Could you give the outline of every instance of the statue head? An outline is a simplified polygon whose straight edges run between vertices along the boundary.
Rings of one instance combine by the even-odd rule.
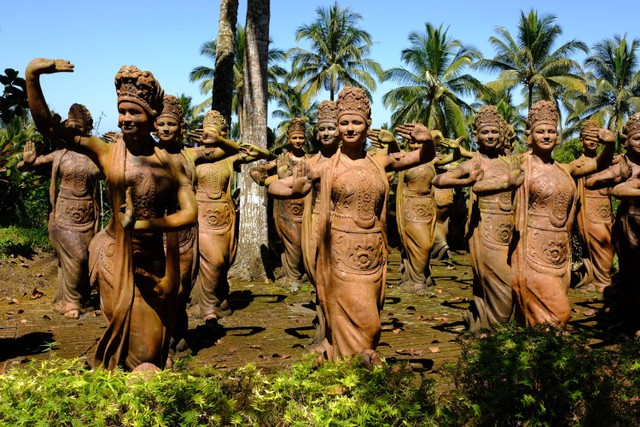
[[[365,91],[361,88],[347,86],[338,94],[337,109],[337,115],[338,119],[345,114],[354,114],[358,115],[366,121],[368,128],[371,124],[371,112],[370,101]]]
[[[186,128],[184,121],[184,113],[182,105],[177,97],[170,95],[164,95],[162,111],[156,120],[156,133],[160,141],[163,145],[170,144],[176,144],[176,148],[182,148],[182,141]]]
[[[555,127],[558,127],[559,118],[556,106],[552,101],[542,100],[535,103],[531,108],[529,112],[526,124],[527,128],[527,131],[531,131],[537,124],[549,124]]]
[[[622,130],[620,135],[621,139],[625,141],[625,147],[629,146],[628,145],[628,140],[636,134],[640,132],[640,113],[636,113],[629,117]]]
[[[160,85],[151,72],[147,71],[141,71],[134,65],[121,67],[115,77],[115,83],[117,96],[119,105],[123,102],[131,102],[141,106],[153,121],[162,112],[164,92]]]
[[[86,136],[90,135],[93,128],[93,120],[91,114],[87,108],[83,104],[75,103],[69,108],[68,116],[64,123],[65,127],[77,128],[81,135]]]
[[[527,120],[527,128],[524,133],[527,137],[527,145],[531,147],[534,151],[539,153],[546,152],[550,154],[553,149],[559,142],[557,128],[559,120],[557,109],[554,103],[546,100],[542,100],[535,103],[530,109]]]
[[[337,140],[336,135],[337,113],[337,104],[333,101],[325,100],[321,102],[318,108],[317,117],[317,138],[322,144],[324,146],[332,145]]]
[[[220,112],[216,110],[209,110],[205,115],[203,122],[203,128],[206,129],[209,127],[215,128],[225,139],[228,135],[228,125],[226,120]]]
[[[599,127],[595,121],[591,119],[587,119],[583,124],[580,131],[580,137],[579,137],[585,151],[591,152],[595,152],[599,144],[597,137]],[[595,134],[596,137],[594,137],[594,132]]]
[[[482,107],[475,116],[473,124],[473,131],[477,142],[481,151],[489,149],[496,150],[501,149],[505,144],[505,140],[507,128],[507,124],[495,106],[486,105]]]
[[[293,118],[289,123],[287,129],[287,139],[290,146],[297,150],[302,150],[306,142],[306,125],[305,121],[301,118]]]

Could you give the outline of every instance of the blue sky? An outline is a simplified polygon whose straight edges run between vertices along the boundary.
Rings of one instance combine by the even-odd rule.
[[[69,59],[75,66],[74,73],[42,77],[43,90],[51,108],[65,116],[70,105],[76,101],[85,104],[92,113],[99,133],[117,129],[116,99],[113,78],[121,65],[135,65],[144,70],[152,71],[167,93],[191,95],[195,104],[205,100],[196,83],[189,83],[188,74],[196,66],[206,64],[206,59],[198,53],[204,41],[217,37],[219,2],[212,0],[188,0],[181,2],[158,0],[107,0],[103,1],[69,0],[2,0],[0,4],[0,70],[15,68],[23,77],[26,66],[31,59],[41,57]],[[481,2],[464,0],[455,1],[409,0],[382,1],[376,0],[339,0],[340,7],[349,7],[363,16],[360,26],[372,35],[374,45],[371,56],[385,68],[401,66],[400,51],[409,46],[407,35],[412,31],[423,31],[426,22],[449,27],[449,35],[476,47],[488,58],[494,55],[488,40],[497,26],[504,26],[515,35],[520,11],[535,8],[541,14],[553,14],[564,30],[562,42],[575,38],[583,41],[589,45],[615,34],[627,34],[629,38],[640,37],[639,12],[640,4],[632,1],[612,0],[601,3],[569,0],[511,1],[502,0]],[[314,22],[318,6],[329,7],[334,1],[302,0],[271,0],[271,38],[275,46],[285,50],[295,45],[295,31],[300,25]],[[373,123],[375,127],[389,121],[390,112],[383,108],[381,96],[394,86],[392,82],[379,85],[373,99]],[[246,0],[240,0],[239,23],[245,23]],[[485,82],[493,77],[477,75]],[[278,123],[269,117],[270,127]]]

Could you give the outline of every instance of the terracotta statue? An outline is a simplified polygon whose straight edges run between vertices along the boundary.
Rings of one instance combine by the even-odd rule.
[[[602,129],[595,131],[600,142],[606,144],[605,148],[597,158],[582,158],[568,164],[557,164],[552,157],[552,151],[559,142],[557,127],[559,118],[555,105],[549,101],[540,101],[532,106],[527,119],[527,143],[531,151],[523,156],[524,181],[516,193],[515,228],[517,232],[514,236],[515,248],[511,256],[512,276],[516,320],[528,326],[543,323],[563,328],[570,319],[570,308],[567,292],[570,284],[571,256],[570,236],[577,197],[577,191],[574,179],[605,167],[611,162],[614,146],[614,135],[609,131]],[[481,180],[474,185],[474,191],[479,194],[485,191],[508,189],[518,179],[519,169],[511,166],[509,178],[494,186],[501,178]]]
[[[276,197],[295,198],[308,194],[317,179],[320,183],[317,251],[315,275],[319,293],[318,297],[326,317],[327,335],[320,358],[330,360],[361,353],[368,354],[373,358],[380,337],[381,327],[380,311],[383,305],[388,253],[385,232],[385,216],[389,187],[385,171],[406,169],[420,163],[431,161],[435,155],[430,132],[426,127],[416,124],[399,126],[396,130],[399,136],[424,142],[420,150],[375,156],[367,155],[365,149],[371,114],[370,104],[365,92],[360,88],[345,87],[338,96],[338,131],[342,146],[330,160],[310,167],[306,165],[295,169],[293,176],[272,182],[268,192]]]
[[[640,273],[640,119],[640,113],[636,113],[628,119],[621,133],[621,140],[625,143],[626,152],[619,161],[603,171],[588,177],[585,181],[585,187],[596,190],[613,186],[610,194],[619,200],[612,235],[618,260],[619,268],[618,280],[611,288],[616,291],[610,299],[605,292],[605,299],[608,310],[617,327],[624,332],[629,332],[640,337],[640,317],[638,313],[638,307],[640,303],[640,289],[637,285],[638,277]]]
[[[518,177],[512,188],[482,192],[481,185],[474,186],[483,179],[491,179],[509,176],[512,163],[509,158],[502,157],[508,125],[494,106],[483,106],[474,118],[473,130],[479,150],[472,159],[466,161],[456,168],[436,176],[434,183],[435,187],[450,188],[473,186],[468,205],[468,213],[465,239],[468,241],[473,275],[473,301],[463,318],[469,330],[476,331],[482,328],[490,328],[492,324],[507,322],[511,317],[513,310],[511,283],[512,279],[511,266],[508,261],[509,251],[514,223],[514,211],[513,200],[515,187],[522,183],[523,175],[519,174],[519,163],[516,170]]]
[[[312,189],[305,198],[301,235],[303,259],[308,278],[316,289],[316,317],[313,322],[316,327],[316,332],[310,344],[319,344],[326,338],[325,323],[325,317],[317,297],[319,293],[315,276],[317,248],[317,225],[319,214],[319,208],[318,197],[320,188],[319,181],[315,181]],[[339,146],[339,139],[336,132],[337,120],[337,106],[335,102],[325,100],[319,105],[317,115],[317,132],[316,137],[320,144],[320,151],[306,161],[308,165],[315,165],[327,162],[336,153]]]
[[[178,293],[178,305],[171,343],[171,352],[187,350],[186,334],[188,329],[187,305],[189,301],[192,285],[197,273],[197,226],[196,225],[178,231],[178,242],[180,262],[180,287]],[[185,147],[184,142],[186,126],[184,122],[184,111],[179,99],[172,95],[164,94],[162,111],[156,120],[155,126],[159,145],[172,155],[179,156],[185,170],[186,175],[194,190],[195,188],[195,167],[196,149]]]
[[[578,228],[584,243],[582,256],[586,275],[576,287],[589,291],[602,293],[611,283],[610,271],[612,267],[615,252],[611,237],[611,230],[613,222],[613,218],[609,187],[598,189],[590,189],[584,186],[586,177],[582,177],[577,180],[579,202],[577,216]],[[583,125],[580,136],[583,148],[583,158],[595,158],[597,154],[598,141],[596,133],[598,127],[594,121],[589,120]]]
[[[90,248],[90,262],[91,276],[99,285],[102,311],[108,321],[108,326],[98,344],[95,359],[96,364],[111,369],[121,366],[127,369],[156,369],[164,367],[167,361],[172,330],[175,321],[180,280],[179,255],[177,233],[169,232],[191,227],[196,220],[197,207],[194,195],[180,159],[159,148],[151,135],[155,121],[162,109],[163,91],[151,72],[140,70],[134,66],[122,66],[115,78],[118,107],[118,123],[123,135],[110,145],[99,138],[82,136],[72,129],[60,125],[49,111],[39,81],[41,74],[73,71],[73,66],[69,61],[38,58],[30,62],[26,71],[27,90],[30,109],[37,127],[46,136],[62,142],[66,148],[86,153],[105,175],[112,215],[108,226],[92,240]],[[166,231],[166,251],[164,235]]]
[[[65,149],[57,150],[49,154],[38,156],[33,141],[25,143],[23,159],[16,167],[20,170],[38,169],[48,167],[51,175],[49,198],[51,210],[48,221],[48,230],[51,243],[58,260],[58,289],[53,301],[53,308],[65,316],[77,319],[84,310],[89,300],[91,292],[88,264],[90,241],[98,230],[99,222],[99,206],[96,199],[98,184],[102,174],[88,156]],[[93,127],[93,122],[90,112],[82,104],[73,104],[63,125],[77,129],[80,134],[89,136]]]
[[[460,157],[460,148],[459,144],[463,138],[454,141],[450,140],[444,140],[440,132],[434,130],[433,135],[439,134],[440,138],[433,138],[441,144],[454,150],[451,155],[439,155],[431,162],[418,165],[402,171],[398,175],[398,182],[396,192],[396,218],[399,236],[403,247],[402,271],[403,275],[400,288],[420,295],[426,295],[433,284],[429,265],[438,225],[438,200],[435,195],[435,189],[432,185],[432,181],[436,174],[436,168],[449,163]],[[408,141],[409,151],[420,150],[421,142]],[[439,226],[446,228],[446,223]],[[446,233],[444,239],[446,245]]]
[[[196,160],[197,189],[199,244],[199,270],[191,302],[198,305],[201,316],[207,326],[217,326],[218,318],[232,314],[228,303],[229,287],[227,273],[235,258],[238,237],[237,235],[236,206],[232,196],[232,183],[235,164],[252,162],[269,156],[269,152],[252,145],[241,145],[227,138],[228,126],[223,116],[218,111],[212,110],[205,115],[202,132],[197,133],[197,140],[207,157]],[[217,157],[218,161],[210,162],[211,157]]]
[[[299,290],[304,272],[304,265],[301,244],[302,219],[304,207],[304,198],[297,199],[275,200],[273,215],[277,233],[284,245],[284,251],[281,256],[282,267],[279,278],[276,283],[288,291],[295,292]],[[251,171],[252,176],[257,183],[268,187],[271,182],[291,175],[294,167],[307,157],[304,150],[306,142],[306,125],[303,119],[297,118],[290,121],[287,131],[287,143],[288,151],[282,154],[275,160],[267,162],[258,166]]]

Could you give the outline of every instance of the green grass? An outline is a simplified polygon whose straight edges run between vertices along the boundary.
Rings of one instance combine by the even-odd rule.
[[[40,250],[51,250],[51,247],[46,227],[33,228],[29,228],[14,226],[0,227],[0,258],[6,258],[13,255],[18,255],[28,257]]]

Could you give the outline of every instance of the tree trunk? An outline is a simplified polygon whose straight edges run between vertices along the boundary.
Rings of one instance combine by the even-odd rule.
[[[239,0],[221,0],[216,53],[216,61],[214,75],[212,97],[212,109],[220,112],[225,118],[230,125],[231,123],[231,116],[234,80],[235,46],[237,19]]]
[[[245,85],[243,100],[243,114],[242,141],[266,148],[267,144],[267,67],[269,40],[270,0],[248,0],[246,26],[246,39],[244,79]],[[263,258],[268,252],[266,193],[265,189],[256,185],[249,176],[250,165],[243,165],[238,184],[240,189],[239,210],[239,236],[237,256],[232,275],[238,279],[255,280],[264,279],[266,276]]]

